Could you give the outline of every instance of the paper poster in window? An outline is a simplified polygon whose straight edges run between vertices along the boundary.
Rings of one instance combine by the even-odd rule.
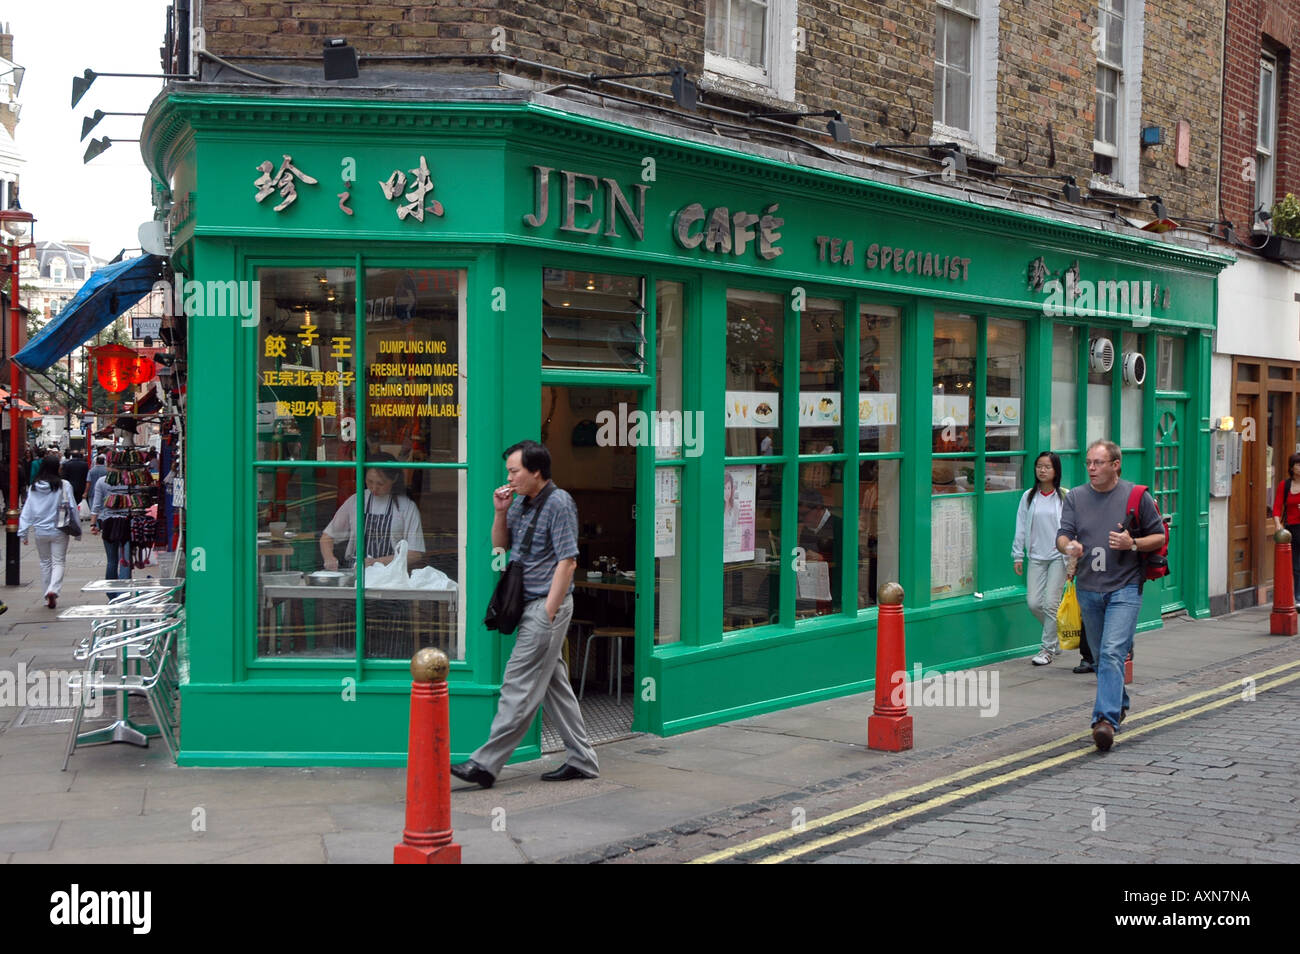
[[[655,558],[668,558],[676,556],[676,526],[678,519],[678,509],[674,506],[662,506],[656,506],[655,515]]]
[[[754,559],[755,541],[756,467],[752,465],[724,468],[724,562],[738,562]]]
[[[947,498],[932,500],[931,557],[931,580],[932,596],[942,598],[964,595],[974,592],[974,497]]]

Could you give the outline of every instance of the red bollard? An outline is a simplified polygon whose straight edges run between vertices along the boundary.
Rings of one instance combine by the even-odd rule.
[[[1131,651],[1126,657],[1124,668],[1124,684],[1127,685],[1132,683],[1133,679],[1133,659]]]
[[[1270,635],[1297,636],[1297,614],[1292,572],[1291,534],[1287,529],[1280,529],[1275,534],[1275,573],[1273,609],[1270,615]]]
[[[394,847],[394,864],[461,864],[461,846],[452,841],[450,790],[450,756],[447,676],[448,660],[444,653],[426,647],[417,652],[411,662],[413,681],[411,699],[406,804],[406,822],[402,843]]]
[[[904,589],[897,583],[888,582],[881,585],[878,592],[878,617],[877,656],[874,710],[868,721],[868,748],[896,752],[913,748],[912,716],[908,715],[904,694],[906,683],[905,644],[903,606]]]

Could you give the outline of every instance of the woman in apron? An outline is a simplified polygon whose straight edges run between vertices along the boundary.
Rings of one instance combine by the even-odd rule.
[[[363,522],[359,549],[355,529],[356,494],[349,496],[320,536],[320,548],[325,569],[336,570],[340,564],[335,552],[336,540],[346,540],[344,564],[356,567],[359,575],[364,579],[364,568],[377,564],[389,564],[395,558],[398,541],[406,540],[408,569],[422,561],[424,554],[423,533],[418,508],[406,495],[401,470],[369,468],[365,477],[366,491],[363,503]],[[414,651],[412,606],[409,601],[383,598],[365,600],[366,632],[366,657],[371,658],[408,658]],[[349,631],[340,634],[340,649],[352,646],[350,613],[340,623]]]

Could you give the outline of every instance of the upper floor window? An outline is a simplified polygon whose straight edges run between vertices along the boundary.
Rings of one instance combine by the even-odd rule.
[[[991,155],[995,150],[995,123],[997,59],[997,28],[1000,0],[939,0],[936,15],[934,71],[934,138],[954,140]]]
[[[1258,110],[1255,180],[1255,207],[1270,211],[1275,197],[1274,191],[1276,160],[1277,114],[1277,61],[1272,55],[1265,54],[1261,57]]]
[[[1133,191],[1137,189],[1138,158],[1135,146],[1138,136],[1137,127],[1140,119],[1143,10],[1142,0],[1099,0],[1098,25],[1094,34],[1093,46],[1097,55],[1093,170],[1103,185],[1107,183]]]
[[[706,42],[705,65],[706,70],[762,87],[772,95],[787,100],[794,99],[794,68],[796,9],[796,0],[706,0]]]
[[[58,283],[65,281],[67,269],[66,264],[62,258],[56,258],[51,262],[50,275],[52,281]]]

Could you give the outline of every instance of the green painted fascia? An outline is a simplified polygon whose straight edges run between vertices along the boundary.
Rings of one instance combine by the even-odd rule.
[[[630,158],[649,151],[664,168],[662,183],[713,182],[712,190],[734,192],[740,182],[753,202],[756,189],[802,203],[821,201],[838,210],[839,226],[866,217],[894,216],[898,223],[916,221],[948,236],[962,229],[1014,243],[1019,249],[1053,252],[1054,259],[1081,255],[1099,269],[1093,277],[1101,280],[1124,279],[1111,263],[1140,263],[1164,270],[1153,277],[1164,281],[1211,275],[1235,259],[1218,253],[1181,247],[1162,240],[1119,233],[1076,223],[1045,219],[1026,212],[990,207],[824,169],[797,166],[764,156],[748,156],[716,145],[688,143],[531,103],[491,104],[361,102],[344,100],[300,100],[172,94],[158,99],[145,123],[143,150],[160,163],[165,153],[173,167],[192,140],[181,130],[192,129],[204,142],[264,141],[268,127],[310,143],[346,142],[350,130],[357,141],[407,147],[436,133],[439,148],[503,148],[522,157],[565,155],[594,167],[629,169]],[[489,225],[498,219],[481,210],[474,233],[480,241],[512,241],[575,250],[575,242],[526,233],[517,217],[505,216],[502,230]],[[783,277],[873,286],[869,273],[792,272],[789,263],[772,267],[745,266],[762,274],[780,270]],[[517,213],[532,208],[527,158],[502,179],[516,200],[508,206]],[[734,270],[741,266],[719,258],[683,255],[669,244],[667,261]],[[595,242],[577,248],[597,255],[651,254],[646,249],[608,246]],[[955,287],[934,290],[954,299],[991,300],[988,292]],[[1183,299],[1197,299],[1193,286],[1179,285],[1175,309],[1192,309]],[[1203,324],[1198,314],[1185,318],[1155,315],[1155,323]],[[277,219],[267,222],[279,235],[295,235],[293,224]],[[1034,305],[1021,294],[1019,298],[1003,298],[996,303],[1006,307]],[[920,248],[925,239],[903,231]],[[722,202],[707,192],[695,198]],[[787,230],[794,231],[797,225],[787,216]],[[907,292],[925,294],[922,288],[907,287]],[[1099,316],[1126,321],[1122,314]],[[491,201],[494,190],[476,200]]]

